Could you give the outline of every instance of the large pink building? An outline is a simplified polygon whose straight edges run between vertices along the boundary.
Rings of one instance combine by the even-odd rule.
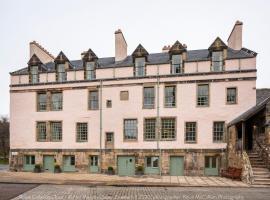
[[[69,60],[62,51],[56,58],[36,42],[30,42],[30,59],[27,67],[11,73],[10,95],[11,169],[29,171],[33,170],[35,164],[41,164],[44,171],[54,171],[54,164],[60,165],[62,171],[76,171],[94,173],[106,172],[111,166],[118,175],[134,175],[142,165],[145,174],[198,175],[218,175],[221,168],[226,165],[226,147],[227,143],[226,124],[256,104],[256,53],[242,46],[242,23],[237,20],[226,44],[218,37],[205,49],[189,50],[187,46],[177,41],[171,46],[165,46],[161,53],[150,53],[140,44],[131,55],[127,55],[127,43],[120,29],[115,32],[115,57],[99,57],[90,49],[82,53],[79,60]]]

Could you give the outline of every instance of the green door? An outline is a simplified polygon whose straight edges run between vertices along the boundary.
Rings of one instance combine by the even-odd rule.
[[[218,176],[218,157],[214,156],[205,156],[205,172],[204,170],[205,175],[210,176]]]
[[[170,159],[170,175],[173,176],[183,176],[184,174],[184,161],[183,157],[171,156]]]
[[[26,171],[33,171],[35,166],[35,156],[33,155],[26,155],[24,156],[23,165],[23,170]]]
[[[96,156],[90,156],[89,161],[90,162],[89,164],[90,170],[89,168],[90,172],[91,173],[98,173],[99,172],[98,161],[98,156],[94,155]]]
[[[135,157],[133,156],[119,156],[118,159],[118,175],[121,176],[133,176],[135,173]]]
[[[54,172],[54,156],[43,156],[43,163],[44,171],[50,172]]]
[[[155,156],[150,156],[152,157],[146,157],[145,160],[145,167],[144,172],[145,174],[154,175],[158,175],[160,173],[159,164],[159,157]]]
[[[72,172],[76,171],[75,164],[75,156],[71,155],[65,155],[67,156],[63,156],[63,171],[66,172]]]

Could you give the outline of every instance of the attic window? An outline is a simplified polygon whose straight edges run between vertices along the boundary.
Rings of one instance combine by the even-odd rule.
[[[39,77],[38,66],[31,66],[30,69],[30,80],[29,78],[30,83],[38,83],[39,81]]]
[[[66,81],[67,78],[65,68],[65,64],[58,64],[57,67],[57,81],[60,82]]]
[[[179,55],[172,55],[171,64],[171,73],[174,74],[178,74],[183,73],[183,67],[182,60],[182,56],[181,54]]]
[[[135,58],[135,75],[136,77],[140,77],[145,76],[145,57],[138,57],[140,58]]]
[[[95,62],[86,62],[86,66],[85,70],[86,76],[85,76],[87,80],[94,80],[96,78],[95,67]]]
[[[214,72],[218,72],[223,70],[223,52],[221,51],[213,51],[212,54],[212,71]]]

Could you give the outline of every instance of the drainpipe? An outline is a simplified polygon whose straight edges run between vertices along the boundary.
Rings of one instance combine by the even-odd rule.
[[[160,139],[160,112],[159,95],[160,82],[159,71],[159,65],[157,65],[157,129],[156,127],[157,133],[157,150],[159,150],[159,167],[160,169],[159,172],[160,177],[162,173],[162,167],[161,156]]]
[[[100,168],[99,170],[101,174],[102,170],[102,88],[103,84],[102,80],[100,80],[100,84],[99,95],[100,96],[99,100],[99,104],[100,118]]]

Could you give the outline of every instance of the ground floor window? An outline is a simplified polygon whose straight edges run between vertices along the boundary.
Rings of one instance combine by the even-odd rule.
[[[98,166],[98,156],[90,156],[90,165],[93,166]]]
[[[33,155],[26,155],[25,158],[25,164],[28,165],[35,165],[35,156]]]
[[[159,167],[159,157],[146,157],[146,167],[157,167],[155,168]]]

